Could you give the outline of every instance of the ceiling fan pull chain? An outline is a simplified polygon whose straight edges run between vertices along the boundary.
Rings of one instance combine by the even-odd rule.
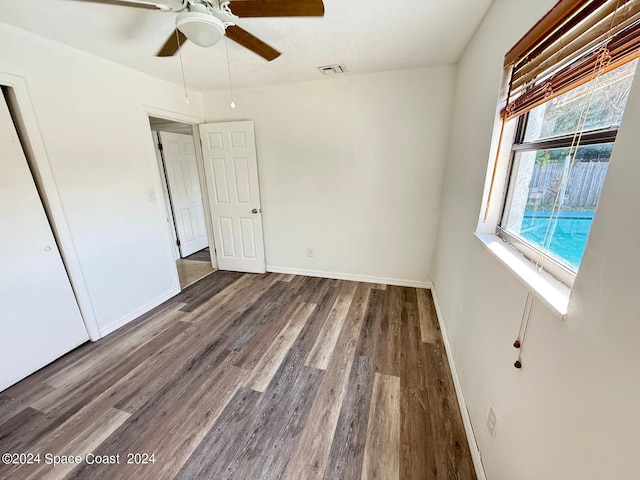
[[[230,103],[230,107],[234,110],[236,106],[233,97],[233,93],[231,77],[230,64],[229,56],[228,43],[227,37],[225,35],[225,45],[227,62],[228,72],[229,83],[230,95],[231,102]]]
[[[189,99],[188,92],[186,84],[186,80],[185,75],[182,55],[181,50],[178,50],[179,57],[182,77],[185,95],[187,105],[188,103],[189,105]],[[180,40],[179,35],[177,27],[175,30],[176,40],[178,45],[180,45]]]

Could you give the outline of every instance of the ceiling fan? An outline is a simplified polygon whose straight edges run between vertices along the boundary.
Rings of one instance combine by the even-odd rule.
[[[186,40],[203,47],[213,46],[224,36],[270,61],[278,57],[281,53],[236,24],[238,19],[248,17],[279,17],[324,16],[324,5],[322,0],[83,0],[90,2],[157,10],[176,13],[176,30],[172,32],[156,56],[166,57],[175,55]]]

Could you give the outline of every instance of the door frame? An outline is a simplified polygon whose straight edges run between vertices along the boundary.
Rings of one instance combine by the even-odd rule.
[[[70,231],[50,163],[37,120],[37,116],[33,107],[26,81],[23,77],[0,71],[0,86],[9,88],[10,103],[16,106],[11,110],[18,131],[23,133],[25,154],[34,178],[34,181],[39,192],[65,267],[85,326],[87,330],[90,340],[95,341],[103,337],[100,333],[94,309],[80,262]]]
[[[159,147],[161,140],[159,134],[161,132],[152,130],[152,135],[155,146],[155,151],[162,183],[162,191],[167,209],[171,215],[167,217],[167,222],[170,223],[171,241],[172,250],[174,253],[175,260],[181,258],[181,253],[180,248],[177,243],[178,238],[177,229],[175,222],[175,217],[171,203],[171,197],[166,176],[166,167],[162,151]]]
[[[148,134],[146,138],[151,138],[154,133],[151,128],[149,117],[155,117],[190,125],[194,142],[197,166],[201,191],[211,262],[213,268],[217,270],[217,261],[215,255],[215,247],[207,187],[206,183],[202,150],[199,133],[198,125],[204,122],[202,118],[145,105],[143,107],[144,120]],[[152,162],[155,188],[157,192],[163,192],[164,186],[156,154],[156,146],[149,144],[149,156]],[[175,289],[181,291],[176,262],[174,256],[174,244],[168,229],[163,229],[167,247],[167,254],[173,266]],[[157,202],[159,206],[159,213],[162,223],[166,225],[166,220],[172,213],[165,201]]]

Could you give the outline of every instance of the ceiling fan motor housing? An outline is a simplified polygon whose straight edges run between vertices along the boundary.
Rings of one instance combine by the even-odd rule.
[[[192,42],[201,47],[210,47],[216,44],[225,34],[225,24],[218,18],[208,12],[205,6],[196,4],[190,6],[190,11],[178,14],[176,18],[176,27]]]

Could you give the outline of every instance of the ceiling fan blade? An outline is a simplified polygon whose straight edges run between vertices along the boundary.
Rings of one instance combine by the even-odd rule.
[[[235,15],[241,18],[246,17],[280,17],[313,16],[324,16],[324,5],[322,0],[236,0],[231,2],[230,8]]]
[[[147,9],[156,10],[162,10],[162,8],[155,4],[151,2],[147,3],[140,3],[133,0],[132,1],[122,0],[83,0],[84,2],[93,3],[107,4],[121,6],[126,6],[130,7]]]
[[[169,36],[167,40],[160,50],[156,55],[158,57],[169,57],[175,55],[178,51],[180,47],[184,44],[187,38],[182,32],[176,29]]]
[[[270,46],[250,33],[238,26],[230,26],[226,28],[226,36],[230,39],[259,55],[269,61],[273,60],[282,54]]]

